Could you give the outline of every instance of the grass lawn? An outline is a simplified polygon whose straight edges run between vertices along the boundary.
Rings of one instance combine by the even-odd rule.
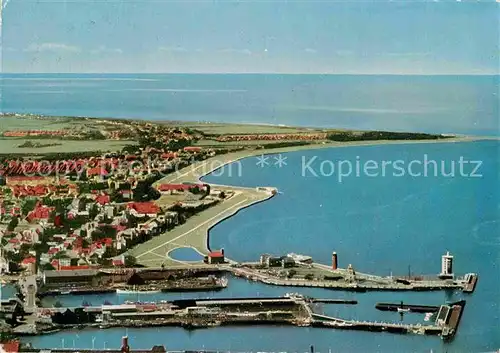
[[[319,131],[319,129],[290,127],[282,126],[264,125],[242,124],[232,124],[210,123],[187,123],[176,123],[176,125],[199,130],[207,134],[260,134],[283,133],[303,133]]]
[[[38,139],[10,138],[0,138],[0,154],[32,154],[51,153],[74,152],[105,151],[116,151],[121,150],[125,145],[136,144],[132,141],[95,140],[71,140],[49,139]],[[58,144],[54,146],[30,148],[19,148],[18,146],[23,144],[27,141],[31,141],[46,144]]]

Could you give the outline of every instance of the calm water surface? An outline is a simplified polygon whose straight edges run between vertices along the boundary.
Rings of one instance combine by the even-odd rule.
[[[4,112],[31,113],[61,116],[115,117],[166,120],[223,122],[238,123],[266,123],[305,126],[440,132],[450,132],[498,136],[499,97],[498,92],[499,81],[498,76],[406,76],[344,75],[196,74],[133,74],[121,75],[99,74],[1,74],[0,79],[0,88],[2,95],[0,109]]]

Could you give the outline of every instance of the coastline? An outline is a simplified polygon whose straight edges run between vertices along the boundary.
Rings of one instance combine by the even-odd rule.
[[[189,266],[200,264],[201,262],[185,262],[170,258],[169,253],[175,249],[185,247],[192,247],[198,252],[205,255],[212,250],[210,246],[210,230],[221,222],[235,215],[242,210],[251,206],[271,199],[274,195],[272,186],[263,186],[255,188],[208,183],[211,187],[223,190],[232,190],[236,193],[230,198],[211,208],[187,220],[185,224],[179,226],[129,250],[127,253],[136,257],[138,262],[146,266],[175,265],[182,263]],[[285,147],[272,149],[257,149],[240,151],[217,156],[193,164],[161,179],[158,183],[199,183],[203,177],[230,164],[250,157],[295,152],[305,150],[316,150],[330,148],[402,144],[440,143],[449,143],[472,142],[491,139],[474,136],[465,136],[438,140],[399,140],[393,141],[387,140],[344,142],[333,142],[318,144]],[[228,261],[233,262],[229,256]]]

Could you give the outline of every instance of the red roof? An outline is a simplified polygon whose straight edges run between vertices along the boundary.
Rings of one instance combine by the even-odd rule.
[[[77,270],[90,269],[90,266],[86,265],[80,265],[78,266],[60,266],[60,270]]]
[[[29,264],[35,263],[36,261],[35,257],[30,257],[23,259],[22,264],[26,265]]]
[[[19,239],[15,238],[13,238],[9,240],[9,243],[19,243],[20,242]]]
[[[125,225],[113,225],[112,227],[118,231],[116,232],[120,232],[123,231],[127,229],[127,226]]]
[[[121,259],[116,259],[112,260],[113,267],[114,266],[124,266],[124,261]]]
[[[39,176],[8,176],[7,179],[7,181],[12,182],[17,181],[15,182],[26,181],[45,180],[45,178],[40,176]]]
[[[160,211],[160,207],[155,204],[156,203],[150,202],[132,202],[127,205],[128,208],[133,209],[138,213],[141,214],[156,214]]]
[[[92,176],[96,175],[107,176],[108,174],[108,172],[104,169],[100,167],[94,167],[96,168],[91,168],[87,170],[87,176]]]
[[[110,203],[110,196],[106,194],[101,194],[96,197],[95,201],[101,205],[104,205]]]
[[[217,258],[224,257],[224,254],[220,251],[212,251],[214,252],[210,252],[208,256],[212,258]]]
[[[176,158],[177,156],[177,154],[173,152],[169,152],[171,153],[163,153],[161,156],[162,159]]]
[[[53,207],[43,206],[39,203],[38,203],[34,210],[29,213],[26,219],[30,222],[34,220],[41,219],[48,219],[50,216],[50,214],[54,208]]]
[[[159,191],[164,191],[183,190],[188,190],[199,185],[180,184],[160,184],[158,188]]]
[[[55,247],[51,248],[48,250],[48,254],[51,255],[55,254],[59,252],[59,249],[57,248],[53,248]]]
[[[188,147],[184,147],[184,151],[187,152],[199,152],[203,149],[201,147],[189,146]]]
[[[4,351],[7,353],[15,353],[19,352],[19,348],[20,344],[19,341],[13,341],[9,342],[1,343],[2,346]]]

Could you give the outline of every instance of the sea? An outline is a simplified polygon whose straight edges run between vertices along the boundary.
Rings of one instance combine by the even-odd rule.
[[[453,341],[447,342],[435,337],[282,326],[264,327],[223,327],[188,331],[178,328],[116,329],[70,331],[22,339],[36,347],[97,348],[119,348],[122,335],[128,335],[132,348],[147,348],[162,343],[167,349],[210,350],[250,352],[307,352],[313,344],[317,352],[490,352],[500,348],[500,164],[498,76],[375,76],[323,75],[4,75],[1,79],[3,112],[34,113],[47,115],[112,117],[166,120],[276,124],[321,127],[432,132],[490,136],[495,138],[473,142],[357,146],[311,150],[246,158],[217,170],[202,179],[208,182],[253,187],[274,185],[280,192],[270,200],[245,209],[210,230],[210,246],[214,249],[223,248],[231,259],[254,262],[263,253],[282,255],[293,252],[312,256],[316,262],[330,264],[332,250],[337,252],[341,268],[351,264],[356,271],[384,275],[435,275],[441,271],[441,256],[448,251],[454,256],[454,271],[458,276],[473,271],[479,274],[478,286],[472,295],[458,291],[418,293],[378,292],[356,293],[310,288],[281,288],[230,277],[228,289],[213,293],[113,294],[89,296],[63,296],[43,300],[43,305],[52,306],[58,300],[64,305],[80,305],[84,300],[96,306],[104,302],[121,303],[127,300],[149,301],[182,298],[272,296],[295,292],[321,298],[345,298],[358,300],[358,305],[317,305],[314,309],[328,315],[354,319],[425,324],[424,315],[380,312],[375,309],[376,302],[438,305],[447,301],[465,299],[467,303],[460,327]]]

